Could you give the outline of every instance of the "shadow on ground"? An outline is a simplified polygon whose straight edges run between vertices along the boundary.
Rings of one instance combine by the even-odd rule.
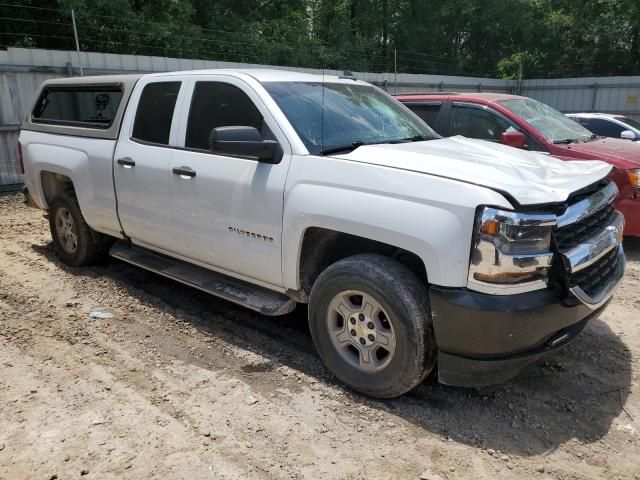
[[[421,430],[439,435],[452,441],[524,456],[538,454],[551,450],[572,439],[585,443],[596,442],[608,432],[614,418],[624,413],[624,404],[629,394],[631,379],[631,353],[617,335],[603,321],[597,320],[575,342],[540,364],[529,367],[517,379],[502,385],[477,389],[466,389],[443,386],[429,380],[401,398],[383,401],[375,400],[347,391],[352,400],[389,412],[411,423]],[[240,348],[255,352],[267,360],[265,364],[241,366],[244,379],[256,389],[271,390],[283,379],[275,369],[279,365],[284,365],[316,378],[321,382],[342,388],[323,366],[315,353],[307,325],[305,306],[300,306],[294,313],[281,317],[265,317],[138,268],[113,260],[97,267],[74,269],[60,263],[50,243],[46,245],[33,245],[33,249],[67,272],[86,279],[108,276],[116,281],[120,287],[147,307],[170,311],[175,318],[196,328],[202,333],[219,338]],[[163,351],[162,345],[157,345],[160,352],[206,368],[208,352],[204,351],[205,358],[196,359],[183,352]],[[625,242],[629,259],[640,260],[640,241]]]
[[[628,261],[640,261],[640,237],[630,238],[632,237],[625,237],[623,245],[625,250],[625,254]]]

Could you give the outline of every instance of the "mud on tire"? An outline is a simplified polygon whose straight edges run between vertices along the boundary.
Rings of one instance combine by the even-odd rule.
[[[93,264],[103,260],[107,255],[112,242],[110,238],[92,230],[86,222],[81,212],[75,193],[71,190],[60,194],[49,203],[49,225],[56,253],[65,264],[76,267]]]
[[[351,388],[365,394],[381,398],[389,398],[399,396],[415,387],[434,369],[437,353],[426,285],[404,265],[390,258],[372,254],[354,256],[338,261],[322,272],[312,288],[309,307],[309,324],[313,340],[320,357],[332,373]]]

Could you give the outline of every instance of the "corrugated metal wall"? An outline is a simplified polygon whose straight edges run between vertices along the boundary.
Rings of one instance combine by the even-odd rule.
[[[17,79],[15,74],[7,74],[0,72],[0,185],[15,184],[21,183],[22,179],[17,170],[16,165],[16,144],[19,127],[22,116],[22,107],[19,96]]]
[[[523,81],[521,94],[541,101],[565,113],[586,112],[601,112],[626,115],[640,120],[640,76],[630,76],[628,77],[603,77],[556,79],[533,79]]]
[[[17,133],[19,124],[32,106],[38,85],[45,79],[79,74],[78,53],[71,51],[62,51],[16,48],[0,51],[0,187],[23,182],[17,170]],[[607,77],[568,79],[523,80],[521,94],[538,99],[564,112],[595,111],[626,114],[640,119],[640,77]],[[323,70],[186,59],[82,52],[80,56],[85,75],[97,75],[114,73],[155,72],[181,70],[227,68],[275,68],[321,74]],[[516,82],[511,80],[433,75],[354,72],[357,77],[383,87],[391,92],[430,91],[487,91],[513,93],[517,87]],[[328,70],[324,73],[328,75],[343,73]]]
[[[35,93],[39,85],[46,79],[62,75],[51,72],[24,72],[6,71],[0,63],[0,187],[4,187],[23,183],[22,175],[18,172],[17,161],[17,140],[20,125],[26,113],[33,103]]]

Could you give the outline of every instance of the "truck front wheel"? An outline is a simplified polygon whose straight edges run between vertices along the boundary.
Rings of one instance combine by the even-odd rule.
[[[310,297],[309,312],[310,331],[317,350],[324,363],[335,376],[352,388],[362,393],[379,398],[392,398],[406,393],[422,381],[434,367],[437,353],[426,286],[405,266],[393,259],[378,255],[364,254],[340,260],[323,271],[314,284]]]
[[[64,263],[71,266],[83,266],[98,262],[106,256],[111,242],[109,238],[92,230],[85,221],[74,193],[71,191],[60,194],[49,203],[49,219],[50,229],[56,252]]]

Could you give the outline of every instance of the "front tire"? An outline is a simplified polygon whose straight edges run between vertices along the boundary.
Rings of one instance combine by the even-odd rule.
[[[56,252],[61,260],[67,265],[77,267],[96,263],[104,259],[107,255],[111,242],[110,238],[92,230],[85,221],[74,193],[70,191],[62,193],[53,199],[49,205],[49,219],[50,229]]]
[[[405,266],[393,259],[378,255],[362,254],[341,260],[330,266],[318,277],[311,291],[309,309],[309,322],[311,334],[318,353],[329,370],[351,388],[367,395],[382,398],[392,398],[403,394],[415,387],[433,370],[437,353],[426,286]]]

